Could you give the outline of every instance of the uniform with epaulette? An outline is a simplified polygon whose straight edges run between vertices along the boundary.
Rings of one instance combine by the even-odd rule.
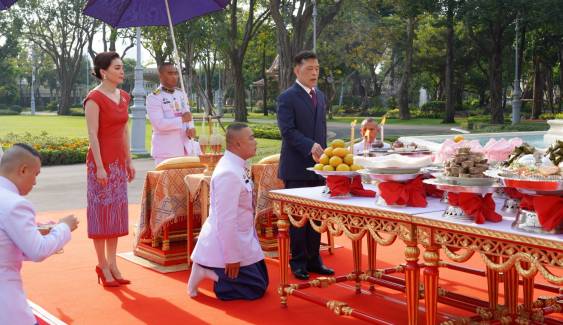
[[[161,85],[147,96],[146,103],[148,115],[152,125],[151,154],[157,164],[166,159],[174,157],[189,156],[196,156],[200,154],[200,148],[198,143],[194,140],[187,137],[186,130],[195,127],[193,120],[185,124],[182,120],[182,114],[190,111],[187,96],[183,91],[177,88],[173,89],[169,89]]]

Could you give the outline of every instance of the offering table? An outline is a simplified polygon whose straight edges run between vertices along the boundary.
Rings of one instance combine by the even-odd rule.
[[[522,233],[512,229],[508,218],[497,224],[487,223],[481,225],[453,220],[445,221],[442,216],[446,206],[437,199],[429,198],[427,208],[376,206],[374,199],[352,197],[345,200],[335,200],[321,196],[322,187],[271,191],[270,195],[275,213],[278,217],[278,240],[280,260],[280,283],[279,292],[283,307],[287,304],[288,295],[293,295],[324,305],[339,315],[348,315],[376,323],[387,323],[375,316],[356,310],[342,302],[315,297],[303,293],[303,289],[310,287],[324,287],[338,282],[356,281],[356,292],[360,294],[360,285],[362,281],[368,282],[373,291],[373,283],[405,291],[406,295],[408,320],[410,324],[418,324],[420,269],[424,269],[423,281],[427,324],[436,324],[437,303],[440,302],[473,311],[479,306],[484,313],[474,318],[484,320],[498,316],[503,320],[527,317],[531,319],[533,315],[524,316],[525,311],[537,307],[547,314],[560,308],[561,292],[563,277],[551,273],[545,266],[563,269],[563,236]],[[289,239],[288,232],[290,223],[298,227],[302,226],[308,221],[317,232],[329,232],[334,236],[344,235],[352,240],[354,270],[345,276],[323,277],[301,284],[290,284],[288,268],[289,256]],[[489,303],[438,289],[439,266],[462,270],[462,267],[440,261],[440,251],[455,262],[461,263],[468,260],[475,252],[479,253],[487,266],[487,282],[489,289]],[[388,247],[398,238],[405,243],[405,264],[392,268],[377,270],[375,266],[377,244]],[[550,287],[560,296],[554,300],[544,301],[545,307],[539,306],[542,302],[532,303],[533,277],[537,272],[557,287]],[[499,271],[504,273],[507,309],[496,314],[498,298]],[[365,235],[368,243],[368,270],[363,270],[361,264],[361,241]],[[517,310],[518,280],[519,275],[524,278],[524,307],[521,311]],[[405,281],[389,275],[396,272],[405,272]],[[419,265],[420,245],[424,248],[423,258],[425,265]]]

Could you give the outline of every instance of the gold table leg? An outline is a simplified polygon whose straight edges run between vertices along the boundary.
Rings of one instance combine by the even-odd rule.
[[[376,271],[376,259],[377,243],[374,239],[369,233],[367,236],[368,262],[368,269],[367,274],[373,277]],[[375,287],[373,283],[370,282],[369,289],[372,293],[373,292],[375,291]]]
[[[424,295],[426,311],[426,324],[436,324],[437,307],[438,287],[439,271],[438,267],[439,257],[439,251],[437,246],[427,246],[423,256],[425,263],[425,267],[423,272],[424,276]]]
[[[281,300],[282,307],[287,307],[287,293],[284,291],[288,284],[289,254],[289,228],[290,224],[288,220],[286,215],[282,213],[277,223],[278,229],[278,251],[280,263],[280,285],[278,290]]]
[[[362,247],[362,238],[359,238],[359,239],[352,241],[353,258],[354,262],[354,272],[356,276],[355,283],[356,294],[360,294],[361,292],[361,281],[358,276],[362,273],[361,267]]]
[[[512,266],[508,270],[504,272],[504,284],[505,304],[508,310],[508,314],[514,319],[517,313],[518,297],[518,274],[514,266]]]
[[[489,307],[491,311],[496,311],[498,304],[498,299],[499,273],[487,267],[486,272],[488,292]],[[487,257],[494,263],[498,263],[500,257],[491,255]]]
[[[418,259],[420,251],[415,240],[410,242],[406,242],[407,246],[405,249],[406,266],[405,271],[406,293],[407,302],[408,324],[413,325],[418,324],[419,290],[420,278]]]

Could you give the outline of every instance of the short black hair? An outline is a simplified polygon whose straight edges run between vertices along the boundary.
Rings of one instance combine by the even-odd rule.
[[[303,61],[310,59],[317,59],[317,56],[315,52],[306,50],[307,51],[302,51],[297,54],[294,58],[294,67],[303,63]]]
[[[241,130],[245,128],[248,128],[248,125],[244,123],[237,122],[230,124],[227,128],[225,133],[227,145],[228,144],[229,144],[232,139],[233,135]]]
[[[103,78],[100,71],[101,69],[106,70],[110,67],[111,64],[114,59],[119,59],[120,57],[118,53],[111,51],[107,51],[109,52],[104,52],[98,53],[95,57],[93,61],[94,67],[94,72],[91,74],[97,78],[97,79],[102,80]]]
[[[158,66],[158,72],[161,73],[162,73],[162,70],[166,67],[171,66],[176,67],[174,63],[170,62],[166,62],[162,63],[162,64]]]
[[[14,147],[18,147],[23,149],[27,151],[34,156],[40,159],[41,159],[39,152],[29,145],[24,143],[17,143],[12,146]]]

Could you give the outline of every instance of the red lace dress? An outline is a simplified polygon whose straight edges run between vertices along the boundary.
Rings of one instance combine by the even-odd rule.
[[[128,203],[127,194],[126,145],[124,141],[124,129],[127,125],[128,119],[128,108],[130,97],[125,91],[120,90],[120,103],[116,103],[100,91],[92,90],[84,100],[84,104],[91,99],[99,106],[99,118],[98,139],[103,165],[108,175],[108,183],[104,186],[97,182],[96,175],[96,165],[91,148],[89,148],[86,161],[87,167],[87,213],[88,237],[97,239],[124,236],[128,234]]]

